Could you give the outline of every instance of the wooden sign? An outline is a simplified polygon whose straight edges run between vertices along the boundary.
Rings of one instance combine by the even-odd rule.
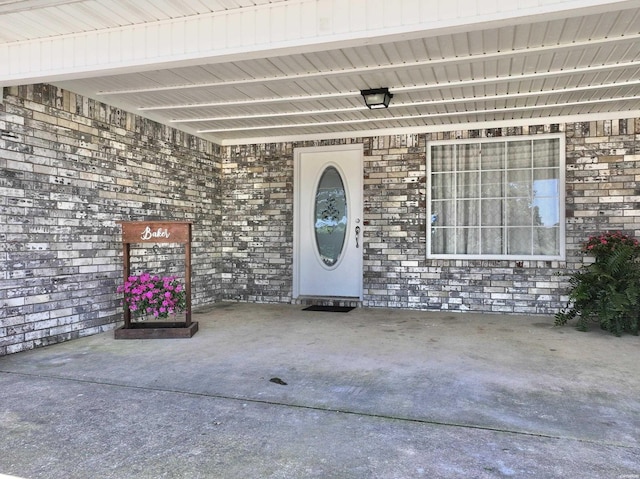
[[[189,234],[191,222],[169,221],[143,221],[129,222],[122,221],[118,222],[122,226],[123,243],[189,243],[191,239]]]

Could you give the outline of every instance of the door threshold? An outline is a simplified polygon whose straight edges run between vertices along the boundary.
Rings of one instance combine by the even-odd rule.
[[[292,301],[292,304],[297,304],[309,306],[325,306],[348,307],[362,307],[362,301],[359,297],[337,296],[300,296]]]

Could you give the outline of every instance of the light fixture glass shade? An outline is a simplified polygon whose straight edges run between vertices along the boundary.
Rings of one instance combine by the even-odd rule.
[[[378,89],[361,90],[361,95],[363,96],[366,106],[371,109],[388,108],[390,100],[394,95],[390,93],[388,88],[380,88]]]

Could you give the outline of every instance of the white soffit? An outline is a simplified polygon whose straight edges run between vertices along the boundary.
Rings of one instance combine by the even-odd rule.
[[[458,0],[141,0],[134,2],[110,0],[0,0],[0,86],[45,82],[139,114],[223,145],[417,132],[540,123],[640,116],[640,1]],[[394,95],[389,110],[366,110],[359,90],[387,86]]]

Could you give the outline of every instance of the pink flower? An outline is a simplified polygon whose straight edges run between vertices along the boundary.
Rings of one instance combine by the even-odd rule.
[[[177,305],[184,304],[185,298],[184,287],[180,285],[175,276],[168,276],[162,277],[156,276],[152,276],[148,273],[142,273],[137,276],[129,276],[123,285],[117,286],[117,291],[124,294],[123,303],[132,312],[152,314],[156,317],[165,317],[174,312]],[[182,310],[182,306],[178,309]]]

